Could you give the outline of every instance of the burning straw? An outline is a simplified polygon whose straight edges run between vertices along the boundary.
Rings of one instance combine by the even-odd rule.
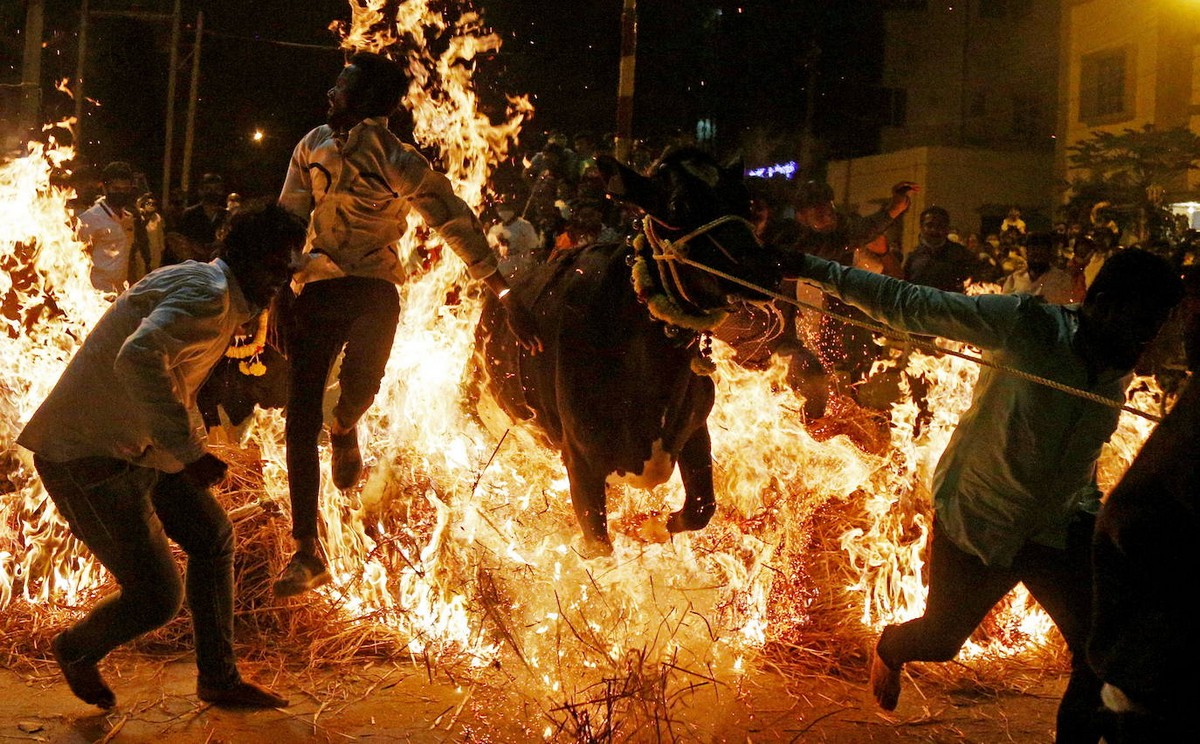
[[[585,562],[570,548],[576,529],[562,463],[522,429],[509,427],[473,389],[470,359],[478,304],[454,260],[435,261],[404,288],[404,311],[381,395],[364,423],[369,475],[361,490],[345,495],[328,486],[322,496],[323,539],[335,581],[312,596],[282,603],[268,589],[290,551],[281,415],[262,411],[249,429],[245,446],[221,448],[234,479],[219,495],[237,524],[237,636],[242,656],[294,667],[322,667],[360,658],[410,659],[434,672],[497,681],[525,692],[545,719],[545,737],[621,740],[645,724],[667,739],[689,729],[680,704],[698,692],[723,689],[756,664],[768,663],[796,675],[861,677],[868,643],[881,625],[913,617],[923,609],[922,551],[929,524],[928,475],[967,400],[976,371],[960,360],[912,356],[909,368],[929,380],[929,416],[917,433],[918,407],[905,400],[885,417],[839,400],[836,417],[810,432],[802,419],[803,401],[789,386],[782,361],[760,373],[741,369],[718,347],[717,406],[710,418],[719,509],[709,528],[662,542],[661,515],[683,503],[679,478],[651,493],[611,488],[610,515],[616,536],[614,557]],[[15,437],[106,304],[87,281],[86,257],[73,235],[68,193],[51,182],[70,152],[34,145],[26,156],[0,165],[0,289],[6,296],[7,331],[0,338],[0,424],[4,455],[0,460],[0,663],[15,667],[45,658],[48,638],[109,587],[104,573],[65,528],[33,474],[29,455],[14,446]],[[457,191],[478,208],[491,166],[504,158],[531,109],[525,99],[510,99],[509,118],[496,124],[480,113],[470,76],[477,58],[499,46],[477,16],[458,3],[381,2],[358,0],[343,31],[346,46],[390,51],[407,61],[415,79],[409,97],[419,142],[437,152]],[[1022,650],[1040,649],[1049,624],[1017,599],[970,655],[971,676],[996,680],[992,666]],[[1127,415],[1105,462],[1109,480],[1120,473],[1149,430]],[[188,622],[183,616],[137,644],[139,651],[179,653],[191,647]],[[414,223],[406,248],[436,257],[440,246]]]

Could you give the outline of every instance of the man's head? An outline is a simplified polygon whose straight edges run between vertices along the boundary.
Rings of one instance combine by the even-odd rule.
[[[1132,371],[1145,347],[1152,341],[1183,294],[1183,286],[1178,272],[1164,259],[1141,249],[1127,249],[1108,258],[1088,289],[1081,311],[1081,334],[1090,357],[1101,366],[1122,371]]]
[[[568,225],[581,233],[598,234],[603,226],[603,213],[602,202],[590,199],[574,199],[569,202],[570,216]]]
[[[800,185],[795,198],[795,217],[796,221],[814,231],[819,233],[830,232],[836,228],[837,222],[837,216],[833,203],[833,192],[831,187],[823,181],[810,180]]]
[[[1026,260],[1029,270],[1037,274],[1043,273],[1049,269],[1057,253],[1057,244],[1052,233],[1039,232],[1029,235],[1025,244],[1025,250]]]
[[[219,173],[206,173],[202,176],[198,191],[201,202],[206,205],[213,206],[224,206],[225,196],[225,187],[223,178]]]
[[[576,134],[573,140],[573,149],[579,156],[585,158],[592,157],[595,152],[595,138],[590,132],[581,132]]]
[[[408,87],[407,75],[397,63],[381,55],[367,52],[358,52],[351,56],[327,95],[330,103],[327,118],[329,125],[335,129],[344,130],[367,118],[389,116],[395,111]]]
[[[305,240],[306,228],[301,220],[276,204],[248,203],[230,218],[228,233],[225,235],[220,255],[230,267],[248,301],[258,308],[266,307],[270,300],[289,280],[296,267]]]
[[[519,199],[512,195],[506,195],[497,202],[496,209],[497,215],[504,224],[508,224],[514,221],[518,215],[518,211],[520,204]]]
[[[148,216],[155,214],[159,211],[158,199],[153,195],[149,193],[145,193],[139,197],[136,202],[136,206],[143,215]]]
[[[112,161],[101,170],[101,180],[104,192],[105,201],[112,207],[118,209],[125,209],[134,205],[137,194],[135,173],[130,165],[123,161]]]
[[[940,248],[946,243],[950,230],[950,218],[947,210],[938,206],[932,206],[925,209],[920,216],[920,240],[926,245],[932,248]]]

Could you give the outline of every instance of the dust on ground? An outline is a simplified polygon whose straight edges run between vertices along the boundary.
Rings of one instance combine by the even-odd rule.
[[[36,661],[27,670],[0,669],[0,742],[204,744],[291,744],[295,742],[527,742],[550,741],[641,742],[826,742],[844,744],[887,742],[974,742],[978,744],[1052,742],[1054,714],[1067,678],[1061,673],[1013,669],[1013,683],[1002,688],[969,683],[970,674],[952,680],[911,664],[897,712],[885,715],[865,696],[865,680],[793,674],[782,667],[753,669],[734,681],[700,685],[674,700],[668,715],[652,723],[615,720],[612,729],[599,728],[595,722],[573,720],[560,702],[521,695],[503,674],[489,669],[469,679],[455,679],[417,662],[354,662],[327,668],[282,670],[264,663],[242,663],[244,676],[272,686],[291,699],[286,710],[236,711],[214,709],[195,698],[195,668],[190,655],[160,658],[119,650],[100,666],[118,698],[118,706],[107,713],[74,698],[52,664]]]

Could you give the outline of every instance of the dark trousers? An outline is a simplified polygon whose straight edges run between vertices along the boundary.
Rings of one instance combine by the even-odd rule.
[[[172,620],[178,612],[185,594],[191,611],[200,683],[221,688],[239,682],[233,647],[233,529],[227,515],[209,490],[200,488],[183,475],[162,473],[115,459],[92,457],[57,464],[35,456],[34,463],[46,490],[73,532],[116,579],[120,589],[102,599],[87,615],[63,633],[62,650],[67,661],[96,663],[117,647]],[[166,539],[174,540],[187,555],[186,580],[182,580]]]
[[[355,424],[372,403],[378,391],[390,354],[400,311],[398,289],[394,284],[380,279],[360,277],[343,277],[306,284],[292,307],[288,341],[290,372],[285,434],[294,538],[316,538],[320,484],[318,440],[323,426],[323,398],[330,369],[344,347],[345,353],[339,372],[340,395],[333,412],[338,423],[346,428]]]
[[[1101,683],[1086,661],[1085,651],[1090,621],[1091,595],[1090,541],[1091,519],[1075,525],[1066,551],[1027,542],[1014,559],[1011,567],[986,566],[980,559],[957,548],[935,522],[930,557],[929,591],[924,616],[902,624],[887,626],[882,633],[876,650],[883,661],[893,668],[910,661],[950,661],[994,605],[1021,582],[1054,620],[1072,655],[1072,673],[1057,715],[1057,741],[1094,743],[1099,740],[1098,717]]]

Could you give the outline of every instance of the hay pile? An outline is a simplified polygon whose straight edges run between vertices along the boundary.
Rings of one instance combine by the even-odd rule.
[[[384,625],[368,618],[350,619],[341,610],[341,598],[312,593],[299,598],[281,599],[272,595],[271,584],[291,556],[292,542],[286,507],[265,496],[261,466],[257,449],[214,446],[214,451],[230,465],[228,481],[216,492],[235,526],[235,635],[239,658],[276,661],[281,666],[317,666],[337,664],[349,658],[391,657],[408,643]],[[0,613],[0,666],[18,670],[48,661],[50,638],[81,615],[82,609],[34,604],[17,599]],[[168,656],[190,653],[193,647],[190,614],[185,604],[183,611],[167,625],[134,641],[129,647],[141,653]],[[117,589],[111,576],[80,605],[91,607],[95,600]],[[182,551],[173,546],[181,572],[186,562]],[[9,511],[14,520],[20,516],[16,509]]]
[[[375,659],[408,659],[453,678],[491,674],[497,684],[521,683],[527,672],[507,607],[510,600],[482,568],[466,588],[470,601],[491,631],[506,642],[499,660],[483,671],[470,669],[469,660],[452,653],[415,657],[408,650],[410,640],[383,617],[350,617],[341,594],[320,592],[282,601],[271,594],[271,584],[291,554],[290,522],[285,505],[270,500],[264,488],[262,466],[257,450],[224,447],[217,453],[230,464],[230,477],[217,494],[235,524],[235,630],[239,658],[298,672],[336,669],[347,662]],[[783,674],[800,696],[805,680],[818,676],[863,681],[874,636],[861,622],[861,597],[847,589],[856,581],[838,539],[863,516],[852,498],[826,504],[813,515],[806,540],[797,540],[780,559],[790,563],[789,573],[775,578],[770,624],[773,635],[757,664]],[[604,670],[601,682],[538,704],[560,737],[605,741],[648,725],[661,733],[670,730],[685,701],[700,688],[724,684],[704,671],[657,659],[634,648]],[[1060,674],[1065,668],[1062,642],[1052,642],[1011,658],[978,658],[965,663],[916,665],[912,671],[940,686],[981,692],[1022,691],[1048,674]],[[78,609],[35,605],[17,599],[0,614],[0,666],[16,669],[41,667],[49,660],[49,639],[81,613]],[[186,608],[170,624],[131,643],[131,650],[160,657],[187,656],[192,650],[190,618]],[[428,485],[415,476],[392,486],[407,492],[392,500],[385,521],[413,525],[430,516],[410,512],[426,502],[419,496]],[[86,607],[114,588],[110,579],[81,604]],[[863,431],[870,431],[870,422],[858,422]]]

